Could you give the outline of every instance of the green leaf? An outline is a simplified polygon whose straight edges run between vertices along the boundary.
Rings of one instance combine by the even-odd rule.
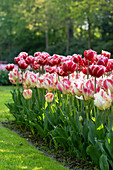
[[[108,159],[106,155],[102,154],[99,160],[100,168],[102,170],[109,170],[109,168]]]
[[[95,165],[96,164],[98,167],[99,165],[99,161],[101,154],[101,152],[96,148],[98,147],[94,146],[90,145],[91,146],[88,146],[86,151],[88,154],[88,156],[89,154],[91,158]]]
[[[93,122],[91,121],[90,120],[89,127],[88,139],[94,146],[95,144],[95,136],[96,138],[95,133],[95,126]]]

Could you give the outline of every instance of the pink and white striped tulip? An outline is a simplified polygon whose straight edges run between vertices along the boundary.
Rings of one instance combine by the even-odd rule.
[[[21,84],[22,82],[22,78],[21,71],[18,72],[18,69],[12,69],[14,70],[10,71],[8,75],[9,75],[9,79],[12,84],[17,84],[17,83]]]
[[[110,91],[108,89],[108,95],[102,88],[98,93],[94,94],[94,100],[95,98],[94,103],[94,105],[98,107],[100,110],[104,110],[110,107],[111,105],[112,100],[111,97]]]
[[[35,87],[37,84],[38,79],[36,74],[27,70],[23,75],[23,85],[29,87]]]
[[[82,88],[82,90],[85,100],[88,100],[94,97],[95,90],[94,79],[92,78],[93,79],[88,79],[84,81]],[[96,79],[96,92],[99,92],[100,88],[98,84],[98,82]]]
[[[72,89],[71,83],[72,82],[67,80],[69,79],[65,78],[63,79],[62,80],[58,82],[57,88],[61,91],[63,92],[61,93],[67,94],[71,93],[71,87]]]
[[[32,90],[30,89],[25,90],[23,91],[23,95],[25,99],[30,99],[32,96]]]
[[[45,96],[45,100],[49,103],[51,103],[53,101],[54,97],[53,93],[47,93]]]

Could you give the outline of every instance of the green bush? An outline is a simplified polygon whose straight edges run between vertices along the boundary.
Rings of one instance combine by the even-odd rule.
[[[2,71],[4,70],[0,70],[0,85],[10,85],[11,84],[9,80],[8,73],[10,73],[6,70]]]

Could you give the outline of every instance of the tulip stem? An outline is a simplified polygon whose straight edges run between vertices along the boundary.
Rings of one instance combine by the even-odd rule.
[[[87,79],[89,79],[89,61],[88,59],[88,63],[87,72]]]
[[[96,76],[94,81],[95,81],[94,83],[95,85],[95,93],[96,93]]]
[[[77,64],[77,80],[78,78],[78,62]]]
[[[69,72],[68,75],[68,82],[69,80],[70,76],[69,78]]]

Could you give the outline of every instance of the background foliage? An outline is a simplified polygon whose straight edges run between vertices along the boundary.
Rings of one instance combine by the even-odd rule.
[[[47,50],[51,55],[55,53],[66,55],[70,55],[74,53],[78,53],[82,54],[85,49],[91,48],[95,50],[99,53],[101,52],[101,49],[109,51],[113,53],[113,18],[113,0],[102,0],[98,1],[92,0],[58,0],[19,0],[21,1],[14,0],[1,0],[0,3],[0,53],[0,60],[8,60],[9,62],[13,62],[13,58],[18,55],[19,51],[25,51],[33,55],[34,52]]]

